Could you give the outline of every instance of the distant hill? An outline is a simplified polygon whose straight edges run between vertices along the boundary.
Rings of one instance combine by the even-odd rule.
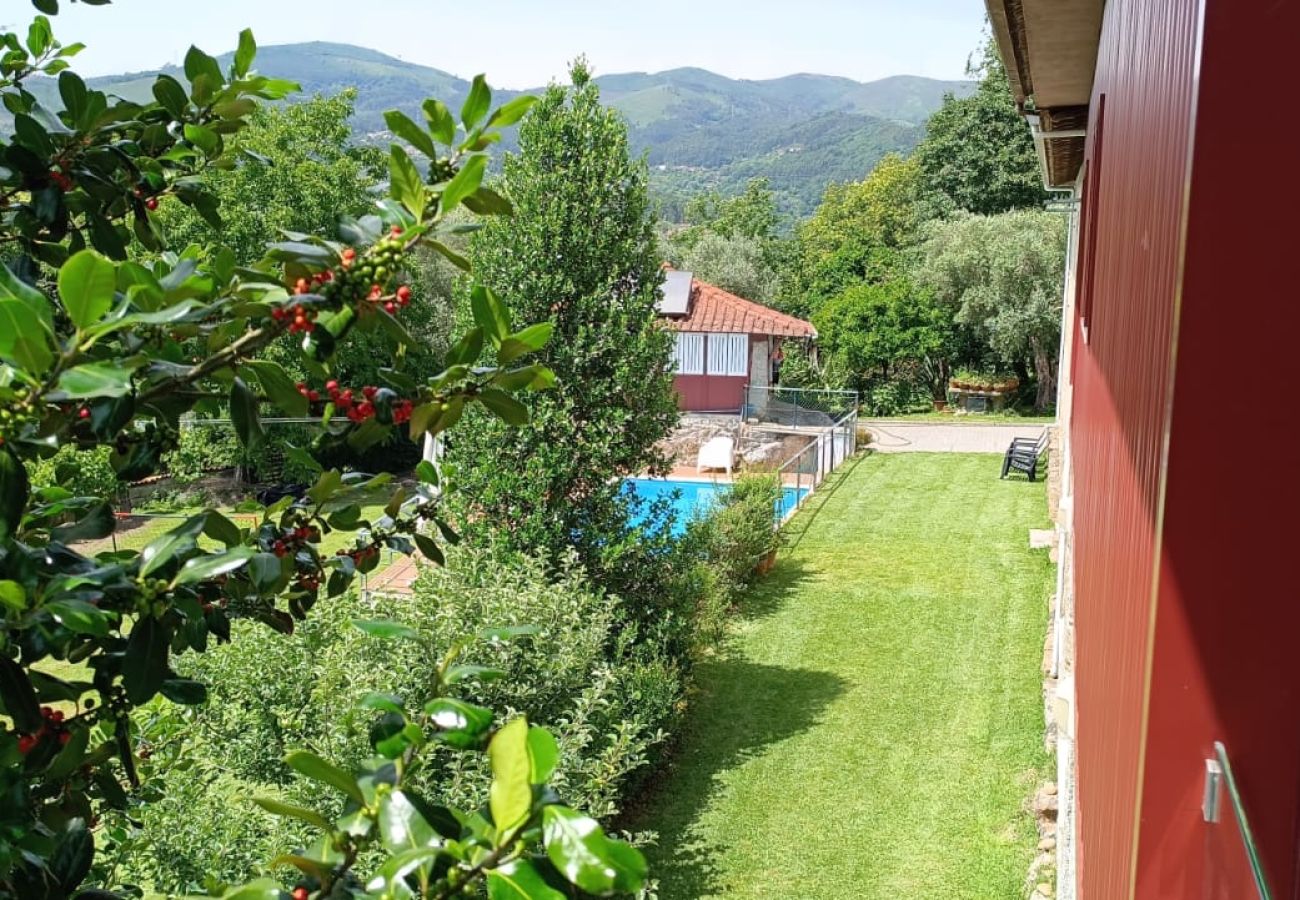
[[[944,93],[968,94],[973,84],[902,75],[865,83],[834,76],[801,74],[766,80],[736,80],[694,67],[655,73],[612,74],[597,78],[604,99],[627,116],[633,150],[647,153],[652,169],[652,183],[667,218],[677,218],[687,198],[710,186],[729,193],[740,189],[750,177],[769,176],[784,210],[799,217],[811,212],[828,182],[861,178],[889,151],[909,152],[922,137],[924,120],[941,104]],[[261,72],[298,81],[307,95],[357,88],[355,131],[360,140],[387,140],[382,111],[398,107],[417,117],[421,101],[434,95],[456,108],[469,90],[468,81],[438,69],[406,62],[373,50],[342,44],[313,42],[260,47],[256,65]],[[92,86],[133,99],[148,98],[153,71],[90,79]],[[53,95],[52,84],[35,86],[36,91]],[[518,95],[519,91],[498,91],[499,100]],[[174,66],[162,70],[179,76]]]

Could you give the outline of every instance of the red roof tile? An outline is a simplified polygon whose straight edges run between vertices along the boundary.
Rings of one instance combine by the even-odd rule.
[[[695,278],[693,282],[689,312],[686,316],[665,316],[669,328],[679,331],[718,333],[741,333],[795,337],[815,338],[818,334],[811,323],[735,295]]]

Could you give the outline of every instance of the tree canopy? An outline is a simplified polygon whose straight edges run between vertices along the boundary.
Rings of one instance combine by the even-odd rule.
[[[477,272],[487,285],[508,293],[519,316],[548,323],[555,334],[541,358],[557,375],[557,389],[529,398],[532,428],[514,431],[485,416],[476,416],[450,446],[467,500],[480,521],[503,523],[497,537],[513,547],[558,556],[574,546],[593,575],[605,575],[612,589],[636,592],[645,588],[620,582],[620,569],[609,557],[620,552],[629,524],[621,477],[664,466],[656,444],[672,430],[678,415],[669,371],[671,334],[657,322],[656,307],[662,274],[647,193],[647,166],[629,159],[626,127],[620,115],[601,104],[597,85],[578,66],[570,86],[552,85],[519,128],[520,152],[506,157],[500,187],[514,205],[514,216],[488,224],[471,243]]]
[[[971,67],[968,73],[981,79],[977,91],[966,97],[947,96],[941,108],[928,119],[926,136],[914,154],[928,185],[943,195],[957,208],[988,215],[1018,208],[1041,206],[1046,197],[1031,134],[1013,99],[1004,66],[991,40],[985,46],[978,66]]]

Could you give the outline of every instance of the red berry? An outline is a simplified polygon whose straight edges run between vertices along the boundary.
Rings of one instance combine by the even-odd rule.
[[[328,380],[325,385],[326,390],[332,394],[338,391],[338,382],[335,380]]]
[[[19,738],[18,745],[19,752],[24,755],[28,754],[36,747],[39,742],[37,737],[30,735],[24,735]]]
[[[378,391],[377,387],[373,385],[364,386],[362,392],[367,400],[373,400]]]
[[[308,397],[311,402],[315,402],[319,401],[320,397],[319,392],[315,390],[310,390],[308,396]]]
[[[85,407],[81,407],[78,412],[78,415],[80,419],[84,420],[89,418],[91,414],[89,409]]]
[[[397,288],[396,295],[397,299],[401,304],[405,305],[410,302],[411,294],[410,286],[402,285]]]
[[[343,250],[341,255],[344,260],[353,260],[356,256],[356,249],[349,247]]]
[[[393,237],[399,237],[402,233],[402,227],[395,225],[390,229],[390,235]]]
[[[385,311],[391,315],[395,314],[397,310],[397,306],[393,301],[385,302],[384,307]]]
[[[145,200],[144,206],[149,210],[153,211],[157,209],[159,205],[159,200],[155,197],[150,197]]]

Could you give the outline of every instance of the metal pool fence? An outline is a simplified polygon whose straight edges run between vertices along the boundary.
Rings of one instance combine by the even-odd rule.
[[[858,409],[859,396],[857,391],[812,389],[787,387],[768,387],[746,386],[741,419],[748,424],[767,424],[797,429],[834,427],[844,416]]]
[[[820,428],[805,447],[777,468],[782,488],[793,488],[793,500],[788,502],[784,493],[780,518],[782,523],[797,511],[832,472],[857,451],[857,410],[853,407],[826,427]]]

